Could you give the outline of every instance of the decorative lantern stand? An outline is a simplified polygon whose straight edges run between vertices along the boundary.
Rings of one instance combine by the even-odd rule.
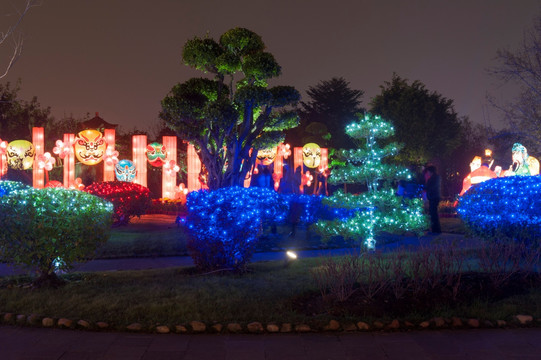
[[[64,187],[69,188],[75,188],[75,155],[73,149],[73,145],[75,138],[75,134],[64,134],[63,143],[70,147],[70,151],[66,152],[64,159],[64,170],[63,183]]]
[[[138,184],[147,187],[147,160],[146,155],[147,139],[147,135],[134,135],[132,138],[133,162],[136,168],[137,172],[134,182]]]
[[[115,181],[115,165],[113,161],[104,161],[103,181]],[[115,151],[115,129],[104,129],[104,136],[107,146],[107,151],[111,152],[111,153]]]
[[[162,141],[163,146],[166,150],[167,155],[166,162],[162,169],[162,198],[175,199],[176,190],[176,175],[177,173],[174,168],[175,168],[177,160],[177,136],[163,136]]]
[[[44,172],[46,171],[38,166],[38,158],[44,154],[44,127],[33,127],[32,132],[32,142],[34,146],[35,152],[33,167],[33,187],[40,189],[40,188],[44,188]]]
[[[187,168],[188,166],[187,180],[188,192],[196,191],[201,189],[201,184],[199,180],[199,176],[201,169],[201,162],[195,150],[195,148],[192,144],[188,144],[187,149]]]

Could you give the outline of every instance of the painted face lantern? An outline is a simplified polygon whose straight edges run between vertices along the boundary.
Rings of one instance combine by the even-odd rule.
[[[165,163],[167,155],[165,146],[159,143],[155,142],[152,143],[148,145],[147,146],[147,156],[148,160],[151,165],[156,167],[160,167]]]
[[[75,154],[78,160],[85,165],[95,165],[101,162],[107,146],[106,142],[101,132],[94,130],[84,130],[79,132],[74,144]]]
[[[120,160],[115,166],[115,173],[117,181],[133,182],[136,176],[136,168],[133,162],[129,160]]]
[[[33,144],[26,140],[16,140],[11,142],[7,145],[6,152],[8,166],[14,169],[19,170],[25,170],[31,168],[33,164],[35,154],[35,150]]]
[[[306,167],[311,168],[318,168],[320,164],[321,160],[321,149],[318,144],[313,143],[309,143],[303,146],[303,162]]]
[[[257,155],[257,159],[260,160],[263,165],[269,165],[273,163],[277,154],[277,150],[275,146],[274,148],[264,149],[258,151]]]

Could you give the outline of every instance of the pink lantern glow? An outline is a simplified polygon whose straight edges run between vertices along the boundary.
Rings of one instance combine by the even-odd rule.
[[[162,174],[162,198],[174,199],[177,196],[176,187],[177,174],[180,168],[177,164],[177,136],[162,136],[163,149],[167,149],[166,154],[166,159],[163,163]]]
[[[189,192],[194,191],[201,189],[201,184],[199,181],[199,175],[201,171],[201,162],[195,148],[192,144],[188,144],[187,151],[187,160],[188,172],[187,176],[188,182],[188,188]]]
[[[147,159],[146,155],[147,139],[147,135],[133,135],[132,140],[133,162],[137,170],[136,176],[134,182],[138,184],[147,187]]]
[[[37,156],[37,160],[39,169],[43,169],[47,171],[48,171],[52,170],[55,160],[48,151],[43,154]]]
[[[107,147],[104,156],[104,173],[103,177],[104,181],[115,181],[115,166],[118,162],[118,158],[119,154],[118,151],[115,151],[115,129],[104,129],[104,136]]]
[[[75,157],[73,149],[73,144],[75,140],[75,134],[64,134],[61,150],[59,151],[59,155],[61,158],[60,153],[62,153],[64,160],[64,174],[63,181],[64,187],[69,188],[75,188]],[[58,146],[58,140],[57,143]]]
[[[113,166],[113,170],[114,169],[114,165],[120,160],[118,160],[119,152],[115,150],[114,151],[114,146],[109,145],[106,150],[103,158],[106,165],[108,165]],[[104,181],[113,181],[111,180],[105,180],[104,178]]]
[[[42,188],[45,186],[44,175],[44,168],[49,167],[52,169],[52,164],[50,166],[48,161],[42,166],[40,166],[40,158],[44,161],[44,128],[40,127],[33,127],[32,132],[32,141],[34,146],[35,152],[34,164],[33,169],[33,186],[36,188]],[[50,153],[49,156],[50,159]],[[53,161],[54,164],[54,158]]]
[[[7,172],[7,160],[6,156],[7,146],[8,145],[7,141],[2,141],[4,140],[0,139],[0,180]]]

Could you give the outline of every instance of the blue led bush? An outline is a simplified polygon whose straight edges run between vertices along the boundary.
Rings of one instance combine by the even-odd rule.
[[[487,238],[505,237],[520,241],[531,241],[538,240],[541,236],[541,176],[513,176],[501,178],[492,179],[470,188],[460,199],[457,212],[473,234]]]
[[[189,236],[187,246],[196,266],[203,270],[230,269],[238,271],[243,271],[253,255],[255,248],[256,241],[261,233],[263,223],[271,224],[284,221],[288,212],[288,205],[285,199],[272,190],[255,187],[251,188],[230,187],[211,191],[199,191],[190,193],[187,199],[188,214],[186,220],[186,225]]]
[[[26,189],[30,187],[20,182],[15,181],[11,181],[5,180],[7,181],[0,181],[0,197],[7,195],[16,190]]]

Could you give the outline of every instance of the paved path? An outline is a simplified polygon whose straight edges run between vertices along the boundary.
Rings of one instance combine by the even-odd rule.
[[[359,359],[379,360],[384,359],[402,359],[491,360],[509,359],[524,360],[541,359],[541,329],[487,330],[420,331],[391,333],[292,334],[238,335],[183,335],[173,334],[161,335],[91,332],[69,330],[0,326],[0,359],[6,360],[17,359],[53,360],[88,359],[133,359],[262,360],[321,360],[334,359],[338,360]]]
[[[102,259],[92,260],[74,267],[71,272],[111,271],[132,270],[139,270],[163,268],[174,267],[193,266],[193,260],[188,256],[174,256],[172,257],[127,258],[121,259]],[[382,251],[391,251],[401,246],[418,246],[421,244],[427,244],[436,238],[442,241],[459,241],[465,244],[469,241],[463,235],[443,233],[437,236],[424,236],[420,238],[414,237],[401,237],[400,241],[395,242],[380,248]],[[303,250],[297,252],[299,258],[313,257],[342,254],[353,251],[351,249],[333,249],[329,250]],[[264,261],[283,260],[285,261],[286,257],[285,252],[264,252],[260,253],[255,253],[252,262]],[[29,271],[21,267],[14,267],[4,263],[0,263],[0,276],[9,276],[27,273]]]

